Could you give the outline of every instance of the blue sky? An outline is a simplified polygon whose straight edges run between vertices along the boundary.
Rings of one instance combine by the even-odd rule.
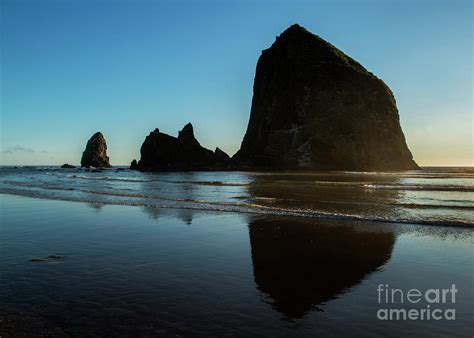
[[[96,131],[102,131],[106,138],[112,165],[127,164],[134,158],[139,158],[139,149],[146,135],[157,126],[161,131],[174,135],[189,121],[193,123],[200,144],[212,149],[218,146],[232,155],[239,147],[248,122],[256,63],[261,52],[272,44],[276,36],[293,23],[298,23],[327,40],[358,61],[388,84],[396,96],[402,127],[415,159],[420,165],[473,165],[473,1],[430,1],[424,0],[374,1],[133,1],[1,0],[1,147],[0,164],[47,164],[78,163],[88,138]]]

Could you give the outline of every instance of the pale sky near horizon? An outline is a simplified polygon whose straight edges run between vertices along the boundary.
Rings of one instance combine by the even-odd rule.
[[[298,23],[336,46],[386,82],[396,97],[402,128],[415,160],[419,165],[474,165],[473,70],[473,2],[469,0],[331,1],[132,1],[88,0],[66,1],[1,0],[1,67],[0,164],[78,164],[88,138],[96,131],[102,131],[107,140],[109,156],[113,165],[129,164],[132,159],[139,158],[139,149],[146,135],[155,128],[175,136],[188,121],[193,123],[196,136],[203,146],[212,149],[218,146],[231,155],[237,151],[246,129],[249,116],[256,62],[262,50],[270,47],[276,36],[293,23]]]

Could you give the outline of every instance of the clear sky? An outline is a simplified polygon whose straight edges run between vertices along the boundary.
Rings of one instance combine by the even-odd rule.
[[[276,36],[293,23],[298,23],[330,42],[365,66],[390,86],[397,100],[402,127],[415,160],[422,165],[473,165],[473,2],[453,0],[437,1],[419,0],[379,1],[161,1],[1,0],[1,147],[0,164],[78,164],[87,140],[95,131],[102,131],[107,141],[112,165],[127,164],[134,158],[139,158],[139,149],[146,135],[157,126],[161,131],[174,135],[189,121],[193,123],[196,136],[203,146],[213,149],[218,146],[232,155],[239,147],[248,122],[256,63],[261,51],[272,44]]]

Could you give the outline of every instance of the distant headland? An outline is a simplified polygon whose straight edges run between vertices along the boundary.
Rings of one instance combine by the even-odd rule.
[[[393,94],[387,85],[357,62],[329,43],[298,25],[294,24],[277,37],[272,46],[262,52],[257,64],[249,123],[239,151],[232,158],[218,148],[213,151],[202,147],[194,135],[192,123],[188,123],[176,137],[160,132],[158,127],[147,136],[140,150],[140,161],[132,160],[131,169],[146,171],[231,170],[319,170],[390,171],[418,169],[408,148],[400,125],[398,112]],[[89,140],[80,164],[85,167],[110,167],[105,138],[99,131]]]

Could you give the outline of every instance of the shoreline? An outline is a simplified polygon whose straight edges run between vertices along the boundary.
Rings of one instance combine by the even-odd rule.
[[[289,210],[281,212],[282,210],[278,208],[279,214],[261,211],[223,210],[219,210],[211,208],[176,206],[167,206],[147,205],[129,202],[128,203],[111,201],[109,202],[99,202],[87,201],[70,198],[52,198],[41,196],[31,196],[26,194],[21,194],[17,192],[0,191],[0,195],[10,195],[43,200],[69,202],[86,204],[90,203],[100,205],[113,205],[120,206],[143,207],[149,207],[159,209],[163,209],[190,210],[207,212],[245,214],[256,215],[279,217],[294,217],[306,219],[323,220],[331,220],[353,222],[368,222],[378,224],[395,224],[421,226],[429,226],[453,228],[463,228],[474,229],[474,224],[459,222],[446,223],[442,221],[438,222],[428,221],[424,222],[408,220],[389,220],[370,218],[364,218],[356,216],[346,215],[324,215],[323,213],[310,215],[293,210]]]

